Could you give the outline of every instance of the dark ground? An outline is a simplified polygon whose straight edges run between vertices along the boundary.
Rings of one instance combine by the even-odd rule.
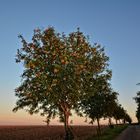
[[[0,140],[64,140],[64,127],[62,126],[0,126]],[[97,129],[97,127],[95,126],[72,126],[72,130],[74,134],[75,138],[75,140],[85,140],[90,137],[94,135],[96,135]],[[102,130],[106,129],[108,127],[106,126],[101,126]]]

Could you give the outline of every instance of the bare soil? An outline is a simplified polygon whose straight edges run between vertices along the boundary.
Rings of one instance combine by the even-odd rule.
[[[63,140],[64,138],[64,127],[62,126],[0,126],[0,140]],[[95,126],[72,126],[72,130],[74,134],[75,138],[75,140],[85,140],[90,137],[94,135],[96,135],[97,129],[97,127]],[[106,126],[102,126],[102,130],[106,129]]]

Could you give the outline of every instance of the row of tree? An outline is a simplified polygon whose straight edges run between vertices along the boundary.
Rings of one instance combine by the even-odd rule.
[[[19,38],[21,38],[22,44],[22,48],[17,50],[16,61],[17,63],[22,62],[24,69],[22,76],[21,74],[22,80],[21,86],[17,87],[15,91],[18,98],[16,105],[13,111],[24,108],[31,114],[40,112],[42,115],[47,117],[47,122],[49,122],[51,118],[58,116],[62,121],[63,119],[66,134],[65,139],[71,139],[71,133],[69,123],[69,118],[72,113],[71,111],[74,110],[79,115],[83,115],[90,118],[92,122],[97,120],[99,129],[100,131],[100,124],[99,122],[102,117],[109,118],[109,122],[111,126],[111,119],[113,116],[116,120],[116,122],[121,119],[128,122],[131,122],[131,119],[127,113],[119,103],[117,97],[118,93],[114,92],[110,84],[112,73],[108,66],[109,59],[106,55],[103,47],[96,43],[93,45],[91,45],[88,39],[79,29],[75,32],[65,35],[64,33],[60,34],[55,31],[53,27],[50,27],[43,31],[39,29],[34,30],[34,35],[33,35],[31,43],[26,42],[26,40],[20,34]]]
[[[140,124],[140,91],[138,91],[137,94],[136,98],[135,96],[134,99],[137,104],[136,116],[139,124]]]
[[[111,122],[112,117],[114,120],[115,118],[116,124],[120,123],[120,121],[121,119],[124,124],[126,122],[131,123],[132,121],[130,117],[124,108],[118,102],[117,97],[118,93],[114,92],[106,93],[101,92],[103,93],[96,93],[92,96],[89,98],[84,100],[83,103],[84,108],[83,108],[85,115],[91,119],[91,123],[93,123],[96,119],[97,121],[99,133],[101,132],[100,127],[100,119],[102,118],[106,119],[107,117],[109,121],[109,126],[112,127],[113,127],[112,120]]]

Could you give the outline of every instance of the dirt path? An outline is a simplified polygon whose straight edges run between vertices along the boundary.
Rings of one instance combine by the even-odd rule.
[[[134,125],[130,126],[121,133],[115,140],[140,140],[140,125]]]

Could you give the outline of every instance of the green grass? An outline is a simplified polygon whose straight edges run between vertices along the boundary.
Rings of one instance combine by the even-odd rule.
[[[128,125],[119,125],[117,126],[113,127],[115,128],[107,128],[100,137],[96,136],[93,137],[88,140],[112,140],[116,138],[116,136],[118,136],[122,131],[128,127]]]

